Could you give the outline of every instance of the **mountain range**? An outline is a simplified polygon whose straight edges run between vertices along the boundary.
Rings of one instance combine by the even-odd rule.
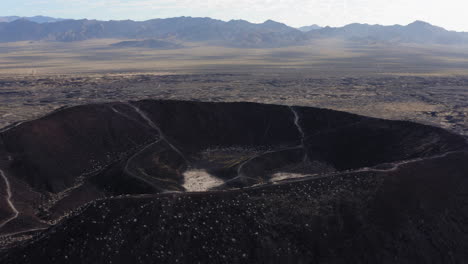
[[[416,21],[406,26],[396,25],[390,26],[359,24],[355,23],[338,28],[333,28],[327,27],[320,30],[309,31],[309,36],[318,37],[336,37],[354,41],[377,42],[405,43],[436,44],[468,44],[468,33],[462,32],[449,31],[441,27],[434,26],[426,22],[420,21]]]
[[[16,20],[21,20],[21,19],[30,21],[38,23],[48,23],[62,21],[67,19],[49,17],[45,16],[36,16],[30,17],[10,16],[2,16],[4,17],[0,17],[0,22],[12,22]]]
[[[141,21],[124,20],[120,21],[78,20],[65,20],[43,17],[13,19],[0,18],[0,31],[0,42],[29,41],[45,40],[50,41],[62,41],[66,42],[106,38],[131,39],[138,39],[142,40],[151,39],[182,42],[202,42],[212,45],[220,45],[242,47],[275,47],[297,45],[302,45],[313,39],[334,38],[343,39],[349,41],[369,43],[411,43],[434,44],[454,44],[459,45],[468,44],[468,33],[462,32],[449,31],[422,21],[417,21],[405,26],[397,25],[390,26],[359,24],[355,23],[341,27],[327,27],[321,28],[315,25],[297,29],[275,21],[270,20],[257,24],[242,20],[232,20],[227,22],[209,18],[202,18],[182,17]]]

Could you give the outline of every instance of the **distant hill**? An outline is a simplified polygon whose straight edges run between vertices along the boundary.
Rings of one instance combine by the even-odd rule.
[[[355,23],[343,27],[333,28],[328,27],[318,30],[311,31],[307,33],[310,38],[330,38],[328,37],[340,38],[353,41],[371,43],[380,43],[384,42],[389,43],[409,43],[432,44],[468,44],[468,33],[451,31],[446,30],[440,27],[434,26],[426,22],[420,21],[416,21],[406,26],[396,25],[392,26],[372,25]]]
[[[11,22],[20,19],[28,20],[29,21],[39,23],[48,23],[60,21],[66,20],[61,18],[56,18],[44,16],[23,17],[15,16],[3,16],[5,17],[0,17],[0,22]]]
[[[124,41],[112,44],[111,46],[120,48],[133,47],[143,48],[160,49],[171,49],[182,48],[183,46],[179,44],[167,41],[148,39],[149,40],[135,41]]]
[[[333,28],[329,27],[319,28],[315,25],[298,29],[293,28],[281,23],[269,20],[259,24],[255,24],[244,20],[232,20],[227,22],[208,18],[176,17],[178,18],[158,19],[138,22],[129,20],[119,21],[77,20],[63,20],[54,22],[40,23],[25,19],[17,19],[11,22],[0,23],[0,42],[9,42],[29,40],[40,40],[61,41],[65,42],[104,38],[135,39],[170,39],[179,42],[203,42],[210,45],[263,48],[297,45],[301,45],[313,39],[330,38],[336,38],[363,43],[412,43],[435,44],[468,44],[468,33],[449,31],[422,21],[417,21],[406,26],[397,25],[391,26],[360,24],[352,24],[342,27]],[[40,21],[46,21],[48,18],[41,17]],[[139,43],[144,46],[150,43]]]
[[[308,32],[312,30],[322,29],[322,27],[318,25],[314,24],[315,25],[305,26],[298,28],[300,31],[304,32]]]

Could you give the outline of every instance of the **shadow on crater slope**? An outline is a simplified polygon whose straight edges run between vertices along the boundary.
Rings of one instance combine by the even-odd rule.
[[[462,248],[468,243],[468,235],[455,230],[465,230],[468,212],[465,208],[468,170],[466,139],[441,129],[409,122],[383,120],[323,109],[247,103],[213,103],[145,100],[136,102],[86,105],[59,110],[37,120],[12,126],[0,133],[0,167],[2,174],[1,188],[4,199],[0,203],[0,234],[3,238],[5,263],[47,262],[120,262],[204,262],[257,263],[290,262],[294,263],[379,262],[391,261],[406,262],[436,259],[442,262],[468,259]],[[452,255],[442,254],[449,249]]]

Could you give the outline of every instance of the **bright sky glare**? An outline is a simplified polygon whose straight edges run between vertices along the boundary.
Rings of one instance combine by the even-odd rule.
[[[468,31],[468,21],[467,17],[468,1],[464,0],[307,0],[0,0],[0,16],[18,15],[25,16],[43,15],[47,16],[78,19],[82,18],[106,20],[122,20],[126,19],[141,20],[182,16],[209,17],[223,20],[242,19],[257,23],[270,19],[296,27],[314,24],[334,26],[342,26],[353,22],[386,25],[400,24],[405,25],[417,20],[422,20],[451,30]]]

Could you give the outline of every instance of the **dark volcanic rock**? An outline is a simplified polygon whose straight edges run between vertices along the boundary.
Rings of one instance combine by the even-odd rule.
[[[70,218],[37,238],[32,242],[13,250],[3,258],[4,263],[152,263],[207,263],[419,263],[423,262],[442,263],[461,263],[468,258],[465,248],[468,238],[464,231],[468,218],[466,204],[468,166],[466,162],[468,154],[459,153],[402,166],[399,170],[388,172],[360,172],[246,190],[214,193],[186,194],[174,194],[135,198],[116,198],[93,203],[75,217]]]
[[[88,105],[63,109],[37,120],[24,123],[0,133],[0,168],[11,187],[11,196],[3,190],[1,233],[28,232],[32,229],[44,227],[44,223],[55,225],[27,241],[4,250],[0,260],[4,263],[198,263],[419,263],[423,262],[458,263],[466,261],[468,210],[466,206],[468,183],[468,159],[466,139],[438,128],[407,122],[374,119],[325,109],[244,103],[213,103],[145,100],[137,102]],[[75,213],[60,221],[70,210]],[[18,212],[17,218],[12,214],[13,206]]]

